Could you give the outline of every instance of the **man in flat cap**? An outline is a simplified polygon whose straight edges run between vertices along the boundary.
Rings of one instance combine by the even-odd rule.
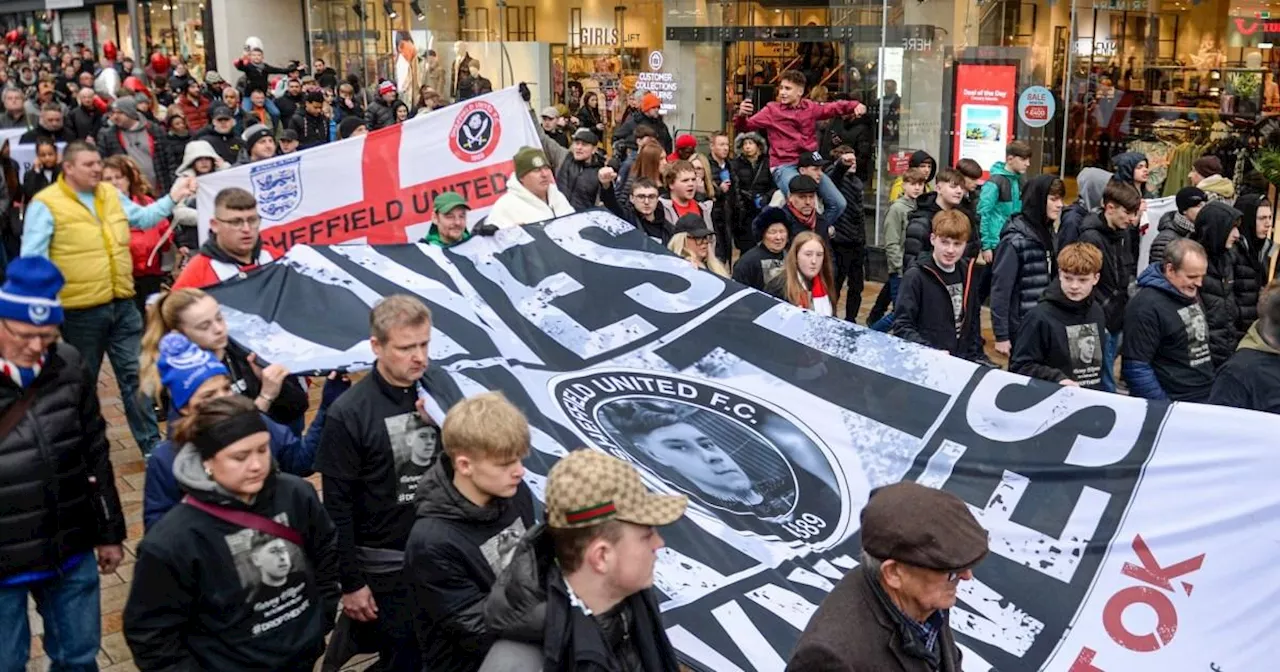
[[[961,500],[952,494],[908,481],[876,489],[861,514],[862,557],[860,566],[849,572],[817,610],[799,641],[787,668],[789,672],[848,672],[867,670],[917,672],[960,672],[962,659],[949,624],[949,609],[955,605],[958,582],[973,578],[972,570],[988,553],[988,535]]]

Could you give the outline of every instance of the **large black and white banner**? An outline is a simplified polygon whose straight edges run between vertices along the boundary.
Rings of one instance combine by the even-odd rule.
[[[781,670],[809,617],[859,556],[858,515],[872,488],[909,478],[962,496],[992,536],[992,553],[962,590],[951,620],[965,649],[965,670],[1248,672],[1274,668],[1280,592],[1275,566],[1280,553],[1280,463],[1273,445],[1280,428],[1274,417],[1199,405],[1166,405],[1042,383],[965,362],[833,319],[819,317],[689,266],[609,214],[590,212],[476,239],[447,251],[425,245],[294,247],[283,260],[215,290],[237,341],[296,372],[369,366],[367,309],[382,296],[404,292],[420,296],[435,313],[428,386],[444,409],[459,396],[498,388],[525,410],[534,427],[528,480],[540,496],[548,468],[568,450],[585,445],[634,462],[653,488],[690,495],[689,516],[666,530],[657,575],[668,632],[685,662],[702,671]]]

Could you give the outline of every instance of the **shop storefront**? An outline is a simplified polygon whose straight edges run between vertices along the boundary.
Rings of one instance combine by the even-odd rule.
[[[1265,2],[1216,0],[1077,0],[1072,1],[888,0],[882,3],[787,0],[734,1],[676,0],[666,3],[664,58],[668,70],[699,75],[683,79],[670,124],[703,132],[727,127],[741,100],[770,101],[782,69],[804,71],[816,99],[849,95],[867,103],[872,113],[865,131],[876,139],[863,154],[869,203],[878,203],[877,222],[881,221],[889,184],[902,172],[911,153],[923,149],[947,165],[967,156],[987,167],[1003,157],[1003,146],[1012,139],[1028,140],[1035,152],[1034,169],[1062,174],[1068,182],[1085,166],[1107,166],[1120,151],[1142,151],[1153,169],[1149,190],[1169,195],[1185,184],[1184,157],[1210,152],[1220,154],[1229,173],[1243,173],[1248,146],[1271,129],[1270,118],[1280,112],[1280,88],[1274,79],[1280,60],[1271,43],[1280,39],[1280,19],[1270,21]]]

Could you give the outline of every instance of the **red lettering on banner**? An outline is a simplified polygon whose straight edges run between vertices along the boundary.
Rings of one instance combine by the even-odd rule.
[[[1146,586],[1131,586],[1119,591],[1110,598],[1105,606],[1103,614],[1103,623],[1108,633],[1114,641],[1129,650],[1144,653],[1156,651],[1163,645],[1168,645],[1176,635],[1178,620],[1176,609],[1172,602],[1166,594]],[[1134,633],[1123,623],[1123,614],[1129,607],[1139,603],[1145,604],[1153,610],[1157,617],[1156,627],[1152,633]]]
[[[1068,672],[1104,672],[1104,670],[1093,665],[1092,662],[1096,655],[1095,651],[1087,647],[1083,647]]]
[[[261,234],[264,246],[281,255],[297,244],[320,245],[336,244],[364,236],[370,244],[409,243],[406,227],[431,221],[431,204],[437,195],[445,191],[456,191],[475,209],[490,207],[506,190],[508,177],[514,168],[511,160],[465,171],[415,185],[401,186],[400,169],[402,126],[396,125],[368,134],[364,142],[361,171],[364,195],[361,200],[279,226],[264,229]]]
[[[1122,570],[1123,574],[1171,592],[1173,588],[1170,580],[1201,569],[1205,553],[1167,567],[1161,567],[1146,543],[1140,535],[1136,535],[1132,546],[1142,565],[1141,567],[1126,562]],[[1185,593],[1189,596],[1194,585],[1184,582],[1180,582]]]

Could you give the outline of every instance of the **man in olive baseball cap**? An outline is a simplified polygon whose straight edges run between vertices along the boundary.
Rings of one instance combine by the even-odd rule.
[[[656,494],[646,489],[638,472],[630,463],[585,447],[572,452],[554,464],[545,482],[546,523],[530,532],[515,550],[511,562],[497,580],[485,606],[486,621],[496,633],[520,631],[518,624],[534,620],[543,623],[543,641],[535,645],[500,640],[490,651],[486,664],[505,663],[494,669],[557,669],[556,663],[606,659],[618,660],[618,669],[675,672],[679,666],[663,625],[657,601],[651,589],[657,552],[664,544],[657,527],[675,523],[686,512],[686,496]],[[543,651],[553,652],[557,660],[543,659]],[[545,602],[529,597],[545,595]]]
[[[436,196],[433,202],[434,217],[428,234],[421,242],[445,248],[461,243],[470,238],[471,234],[467,229],[467,217],[471,208],[464,197],[453,191],[447,191]]]
[[[912,669],[960,670],[961,658],[949,622],[949,611],[956,603],[959,581],[973,579],[973,569],[988,555],[988,535],[963,500],[953,494],[909,481],[875,489],[861,515],[862,564],[846,575],[817,610],[798,643],[787,669],[793,671],[821,669],[872,670],[903,669],[912,660]]]

